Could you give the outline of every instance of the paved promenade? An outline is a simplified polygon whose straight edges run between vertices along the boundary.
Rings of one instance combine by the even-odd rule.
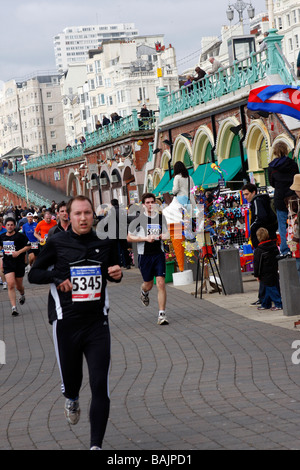
[[[121,285],[110,285],[109,291],[111,306],[110,319],[112,338],[112,363],[110,379],[111,411],[104,444],[105,450],[188,450],[257,449],[300,449],[300,366],[292,363],[292,343],[300,338],[300,330],[294,328],[295,317],[282,317],[282,312],[259,312],[248,303],[256,300],[257,284],[253,281],[246,281],[245,294],[231,296],[207,295],[201,300],[190,295],[191,286],[180,289],[168,285],[168,315],[171,325],[161,326],[156,325],[157,313],[156,289],[151,296],[149,308],[144,308],[139,299],[140,275],[136,268],[125,272]],[[90,394],[86,370],[80,399],[82,412],[80,422],[71,428],[66,422],[63,413],[64,399],[60,392],[60,382],[52,342],[52,330],[47,320],[46,309],[48,287],[28,286],[27,281],[26,302],[20,309],[21,315],[16,318],[11,317],[7,293],[0,288],[0,340],[5,342],[7,351],[6,364],[0,367],[0,450],[87,450],[89,446],[89,432],[88,413]]]

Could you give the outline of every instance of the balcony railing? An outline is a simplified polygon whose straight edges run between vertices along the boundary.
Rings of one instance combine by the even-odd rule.
[[[26,201],[27,197],[26,190],[24,186],[16,182],[10,178],[0,174],[0,185],[5,188],[9,191],[15,194]],[[39,207],[45,205],[49,208],[51,204],[51,201],[43,197],[31,190],[28,190],[28,201],[29,203]]]
[[[160,113],[159,118],[160,122],[171,115],[198,107],[201,112],[201,104],[206,103],[216,98],[220,98],[261,81],[269,75],[278,74],[284,84],[291,84],[296,80],[286,62],[281,50],[280,45],[283,36],[278,36],[276,30],[270,30],[269,35],[265,40],[267,44],[267,49],[261,52],[253,53],[242,61],[237,61],[232,65],[211,75],[206,75],[201,81],[193,82],[191,86],[185,87],[170,93],[163,88],[158,91]],[[156,121],[156,116],[142,120],[138,116],[137,110],[133,110],[132,114],[85,136],[86,142],[60,151],[37,157],[33,157],[28,160],[27,170],[32,170],[42,167],[60,164],[82,156],[85,150],[111,141],[136,131],[147,129],[154,129]]]
[[[166,93],[163,88],[158,92],[160,107],[160,122],[166,118],[194,107],[239,90],[247,86],[261,81],[269,75],[278,74],[284,84],[290,85],[296,80],[291,70],[287,65],[281,50],[280,45],[282,36],[278,36],[275,29],[271,31],[266,39],[267,45],[267,49],[260,52],[253,53],[248,57],[240,61],[235,61],[233,65],[222,69],[212,75],[206,75],[203,79],[170,93]]]
[[[85,135],[85,143],[66,148],[66,149],[37,157],[31,157],[28,161],[26,168],[27,171],[36,169],[42,167],[48,167],[52,165],[61,164],[68,161],[82,156],[85,150],[129,134],[133,131],[138,131],[154,129],[156,120],[155,114],[148,118],[140,118],[137,111],[133,109],[132,114],[113,123],[107,125],[94,132]]]

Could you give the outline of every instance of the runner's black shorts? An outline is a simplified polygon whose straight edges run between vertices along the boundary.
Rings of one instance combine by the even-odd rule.
[[[166,269],[166,265],[165,256],[164,252],[156,254],[152,254],[138,255],[138,265],[144,282],[148,282],[152,281],[154,277],[159,277],[157,276],[165,277]]]
[[[32,253],[36,256],[38,256],[39,252],[39,249],[31,249],[27,252],[28,254]]]
[[[3,263],[3,269],[4,275],[13,272],[15,273],[15,277],[18,278],[23,278],[25,274],[25,269],[26,265],[23,263],[15,263],[12,262],[8,263]]]

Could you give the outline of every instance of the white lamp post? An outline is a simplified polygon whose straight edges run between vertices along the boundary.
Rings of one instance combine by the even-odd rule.
[[[234,12],[233,8],[238,12],[239,16],[239,20],[241,24],[243,33],[244,35],[243,26],[243,14],[244,10],[248,7],[247,11],[248,13],[248,18],[253,19],[255,15],[255,10],[251,3],[247,3],[242,0],[238,0],[235,4],[231,5],[229,4],[227,11],[226,10],[227,17],[230,22],[233,20],[234,16]]]
[[[76,136],[76,124],[74,116],[74,107],[80,103],[80,100],[78,94],[74,94],[72,88],[69,88],[69,93],[64,95],[63,98],[63,104],[67,107],[68,103],[71,108],[71,120],[69,114],[68,122],[70,119],[71,123],[71,125],[73,132],[72,131],[73,142],[74,140],[73,145],[75,144]]]
[[[26,195],[27,207],[29,202],[28,195],[28,187],[27,183],[26,166],[28,162],[25,158],[23,151],[22,154],[22,159],[21,164],[23,167],[24,171],[24,175],[25,187]]]

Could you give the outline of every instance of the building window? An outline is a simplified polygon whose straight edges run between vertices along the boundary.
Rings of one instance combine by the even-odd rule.
[[[103,86],[103,79],[102,75],[97,75],[96,78],[97,87],[99,86]]]
[[[105,95],[103,94],[99,94],[98,97],[98,105],[100,106],[105,105]]]
[[[96,73],[102,72],[101,71],[101,62],[102,61],[99,60],[95,61],[95,65]]]
[[[293,10],[292,14],[293,12],[293,17],[294,23],[297,23],[297,12],[298,11],[294,10]]]

